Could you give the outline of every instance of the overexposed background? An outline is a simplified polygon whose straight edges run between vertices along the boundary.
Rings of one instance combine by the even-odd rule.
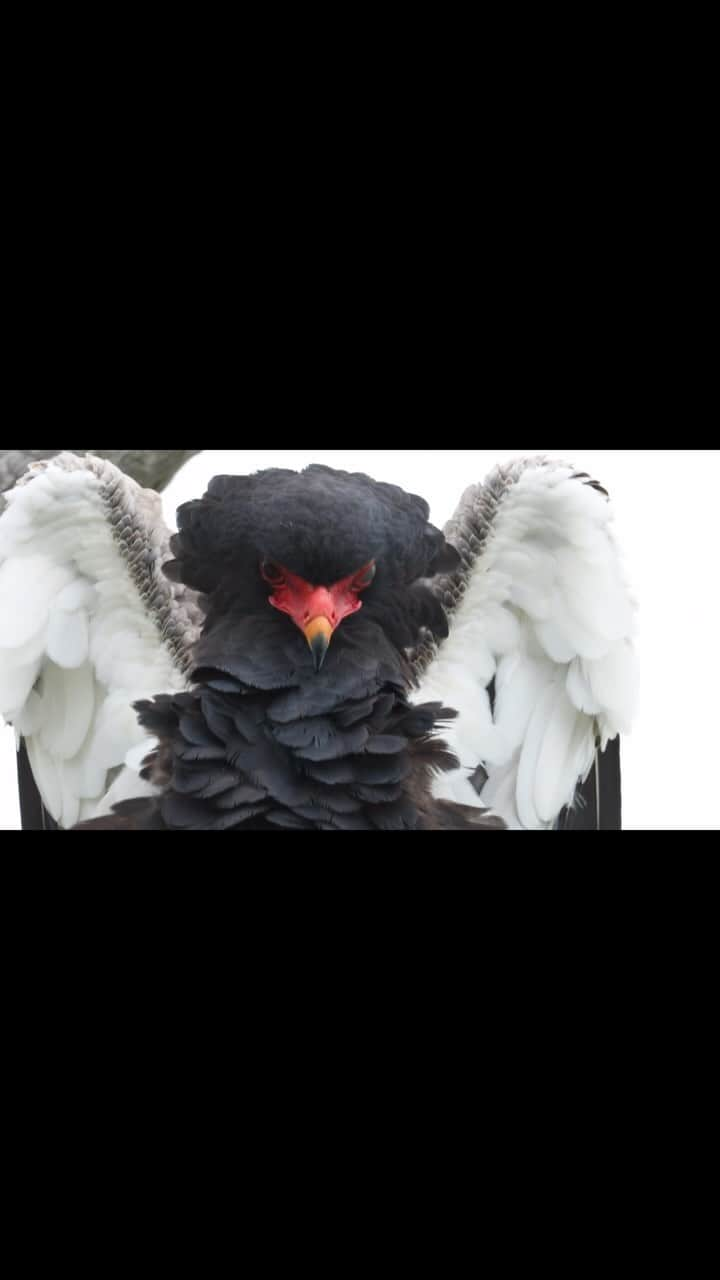
[[[642,678],[639,716],[633,733],[622,740],[623,824],[626,829],[720,828],[720,752],[716,741],[720,715],[720,537],[720,450],[616,451],[536,448],[503,450],[207,450],[187,464],[164,493],[165,520],[175,528],[174,511],[180,503],[202,494],[210,478],[217,473],[249,473],[272,465],[300,469],[315,461],[346,470],[359,470],[424,496],[431,505],[431,520],[441,528],[453,512],[465,487],[483,478],[500,461],[539,454],[566,459],[601,482],[610,492],[615,513],[615,525],[630,582],[639,605],[637,638]],[[0,829],[19,828],[14,732],[7,726],[0,727]]]

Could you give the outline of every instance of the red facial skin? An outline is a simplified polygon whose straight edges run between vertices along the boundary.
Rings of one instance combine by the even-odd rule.
[[[269,603],[278,610],[287,614],[304,634],[309,624],[315,619],[320,617],[328,619],[333,632],[344,618],[356,612],[362,607],[362,603],[357,597],[357,593],[369,585],[374,575],[374,563],[370,562],[359,570],[329,587],[314,586],[279,565],[263,566],[263,576],[273,587],[273,594],[269,596]]]

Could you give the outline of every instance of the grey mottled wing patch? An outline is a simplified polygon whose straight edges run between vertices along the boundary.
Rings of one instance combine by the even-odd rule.
[[[525,458],[497,466],[484,481],[466,489],[454,514],[444,527],[445,537],[460,554],[461,564],[450,574],[436,576],[429,585],[443,605],[451,627],[452,616],[463,597],[476,562],[491,534],[494,520],[500,504],[510,488],[529,466],[558,465],[542,457],[529,459]],[[437,653],[437,643],[429,632],[410,658],[417,679],[421,676]]]

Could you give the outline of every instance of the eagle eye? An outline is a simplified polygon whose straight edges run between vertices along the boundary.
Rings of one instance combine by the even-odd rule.
[[[260,564],[261,573],[266,582],[275,587],[280,587],[285,583],[286,579],[285,571],[274,561],[265,559]]]
[[[352,585],[354,590],[361,590],[369,586],[375,577],[376,569],[374,561],[370,563],[362,568],[355,576]]]

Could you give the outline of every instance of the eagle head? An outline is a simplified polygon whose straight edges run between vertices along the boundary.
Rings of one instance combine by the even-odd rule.
[[[276,624],[303,634],[316,672],[321,669],[331,640],[343,623],[343,631],[362,610],[364,622],[372,622],[399,650],[415,645],[421,628],[428,627],[438,638],[448,634],[443,608],[427,588],[426,579],[455,568],[460,557],[430,521],[426,500],[360,473],[350,473],[315,464],[302,471],[268,469],[247,476],[215,476],[202,499],[185,503],[178,511],[178,532],[170,542],[175,559],[164,566],[166,575],[199,591],[207,617],[206,634],[229,616],[257,619],[263,633],[269,614]]]

